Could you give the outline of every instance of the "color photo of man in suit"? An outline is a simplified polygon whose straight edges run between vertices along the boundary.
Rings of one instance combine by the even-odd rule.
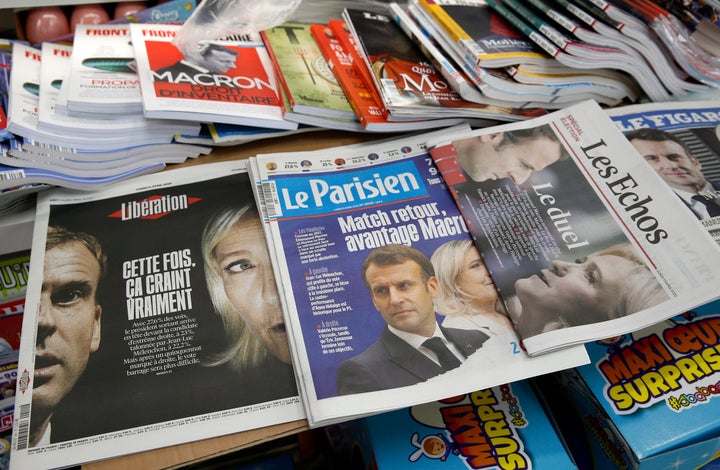
[[[691,153],[684,142],[674,135],[666,131],[649,128],[643,128],[627,133],[626,137],[640,153],[648,163],[664,180],[690,209],[699,220],[704,220],[714,217],[720,216],[720,185],[706,180],[701,170],[701,163]]]
[[[379,339],[360,354],[343,362],[338,370],[337,379],[338,394],[342,395],[367,392],[412,385],[426,380],[458,366],[470,355],[477,351],[488,338],[484,332],[440,327],[436,321],[433,300],[439,289],[432,265],[427,257],[417,249],[402,245],[386,245],[372,251],[362,264],[362,276],[370,292],[373,304],[387,324]]]

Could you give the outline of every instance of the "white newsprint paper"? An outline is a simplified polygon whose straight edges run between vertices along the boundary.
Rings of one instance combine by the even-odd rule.
[[[530,121],[468,132],[464,136],[429,140],[432,156],[455,197],[527,350],[533,355],[566,346],[612,337],[643,328],[719,297],[720,249],[665,181],[650,166],[596,102],[588,101]]]
[[[587,359],[583,346],[532,358],[527,355],[507,318],[494,311],[485,313],[440,311],[440,292],[452,297],[455,287],[440,289],[440,268],[426,271],[425,278],[419,273],[436,252],[458,244],[461,258],[475,250],[465,222],[425,147],[426,138],[470,130],[466,125],[432,133],[320,151],[259,155],[251,159],[250,172],[256,182],[256,195],[264,211],[270,252],[274,253],[298,382],[311,427],[440,399],[586,363]],[[369,255],[388,249],[414,253],[415,258],[400,262],[404,269],[398,282],[392,282],[388,290],[403,289],[402,299],[390,303],[405,306],[388,308],[369,268],[366,277],[373,287],[369,290],[363,278],[363,262]],[[434,360],[389,329],[388,324],[408,332],[417,331],[413,324],[429,325],[457,348],[459,367],[444,369]],[[498,298],[489,277],[485,276],[488,290],[494,292],[493,308]]]

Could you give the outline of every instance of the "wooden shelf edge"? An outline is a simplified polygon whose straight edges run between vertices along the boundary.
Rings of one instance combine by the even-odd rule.
[[[124,470],[130,468],[141,468],[149,470],[171,469],[216,457],[263,443],[275,439],[297,433],[309,429],[306,419],[291,422],[203,440],[137,453],[83,465],[82,470]]]

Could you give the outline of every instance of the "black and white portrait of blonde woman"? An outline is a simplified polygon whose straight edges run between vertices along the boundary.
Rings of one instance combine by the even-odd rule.
[[[223,324],[227,343],[224,349],[213,358],[212,366],[228,368],[238,377],[241,383],[238,393],[247,394],[250,403],[293,396],[297,394],[285,324],[266,241],[255,205],[249,203],[240,207],[227,208],[218,212],[207,222],[202,235],[202,249],[207,287],[213,305]]]

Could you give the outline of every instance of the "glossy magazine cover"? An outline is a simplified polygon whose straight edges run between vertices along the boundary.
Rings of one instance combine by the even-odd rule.
[[[137,59],[138,74],[143,95],[143,108],[147,117],[167,117],[204,122],[217,122],[264,126],[284,129],[297,128],[296,124],[284,122],[277,90],[277,83],[267,51],[258,34],[201,43],[197,44],[195,54],[184,57],[173,41],[181,25],[159,25],[131,24],[130,28]]]

